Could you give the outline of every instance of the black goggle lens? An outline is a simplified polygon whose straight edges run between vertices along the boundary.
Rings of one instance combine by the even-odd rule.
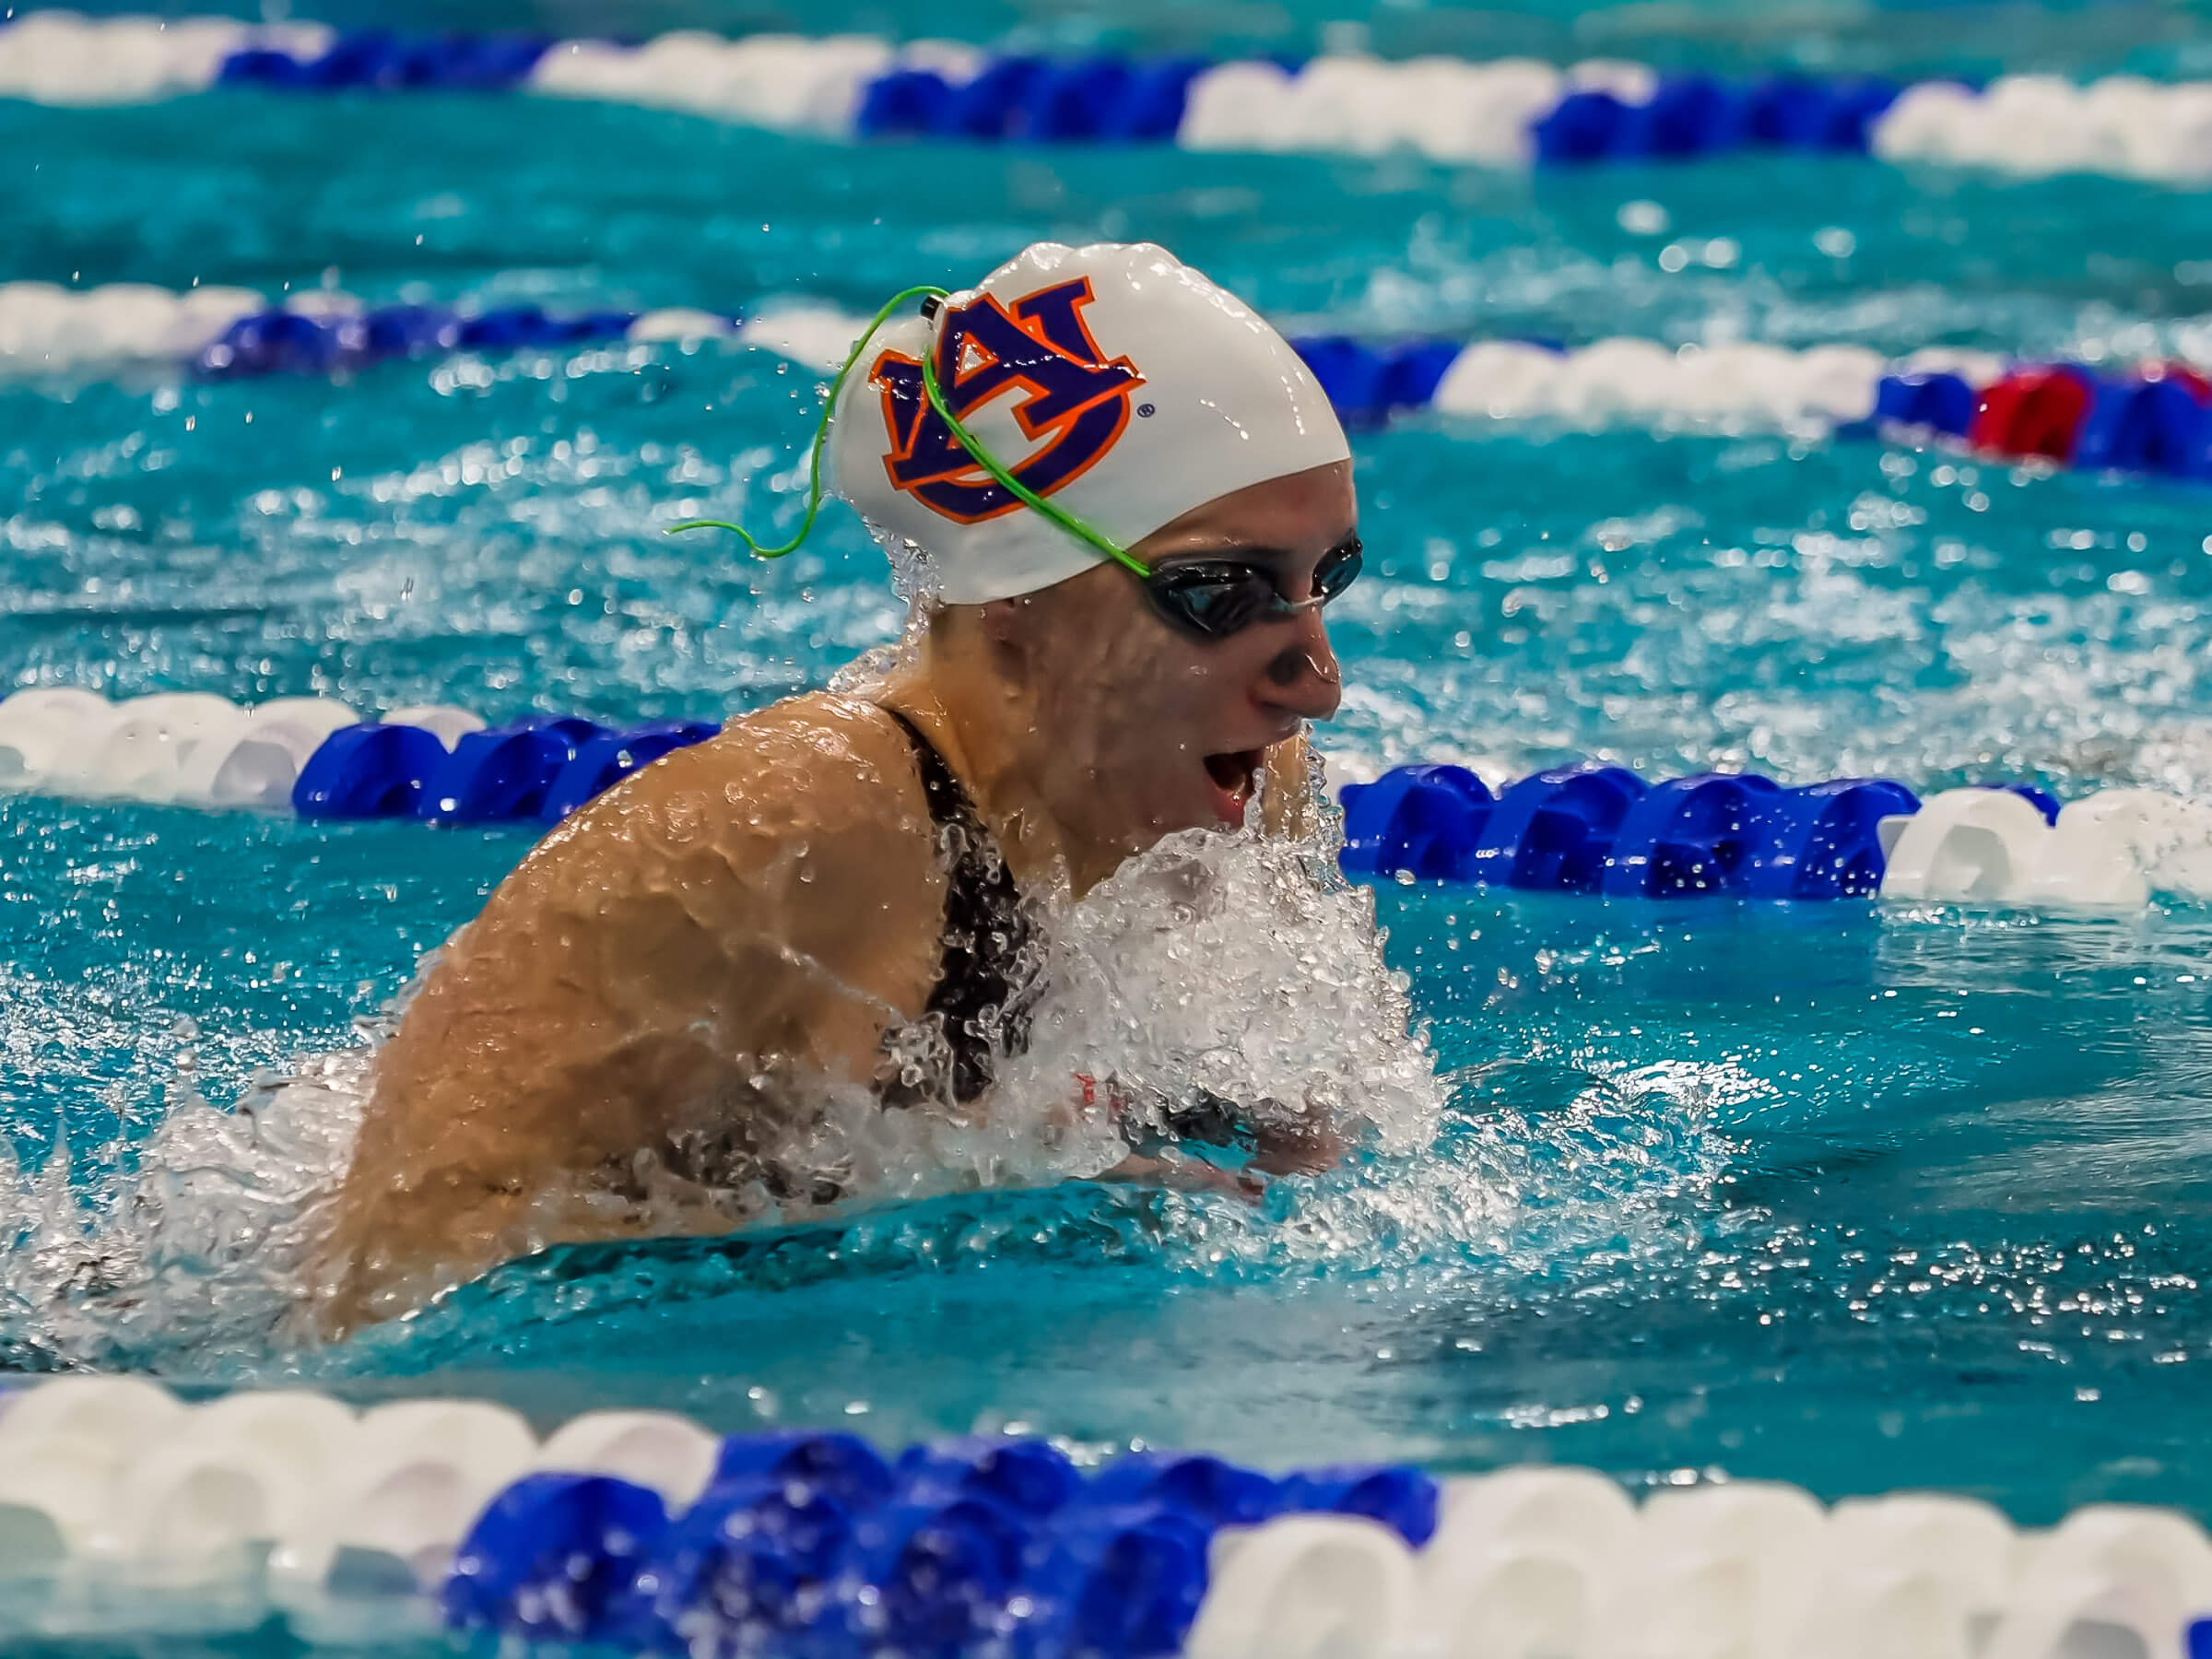
[[[1206,637],[1222,637],[1241,630],[1264,613],[1277,597],[1270,578],[1254,568],[1184,567],[1155,579],[1149,587],[1167,613]]]
[[[1314,594],[1325,604],[1343,593],[1361,572],[1363,562],[1363,547],[1356,541],[1332,550],[1317,567],[1314,579]]]
[[[1273,575],[1261,566],[1238,563],[1190,563],[1158,571],[1144,583],[1163,617],[1202,637],[1218,640],[1234,634],[1265,617],[1289,613],[1294,607],[1277,592]],[[1361,571],[1362,548],[1356,541],[1331,551],[1315,570],[1312,596],[1324,604],[1339,595]]]

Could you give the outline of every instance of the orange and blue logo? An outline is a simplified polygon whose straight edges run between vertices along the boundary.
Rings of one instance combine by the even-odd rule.
[[[1008,472],[1029,489],[1045,497],[1078,477],[1112,450],[1131,418],[1132,392],[1145,382],[1126,356],[1107,360],[1090,334],[1082,313],[1094,296],[1088,277],[1047,287],[1005,304],[988,293],[940,318],[934,367],[946,405],[964,426],[974,412],[1008,393],[1020,394],[1011,412],[1024,436],[1038,446],[1018,461],[999,456]],[[979,467],[925,397],[920,360],[888,350],[873,365],[869,381],[879,388],[891,449],[884,461],[892,484],[948,520],[969,524],[994,518],[1018,506],[1020,500]]]

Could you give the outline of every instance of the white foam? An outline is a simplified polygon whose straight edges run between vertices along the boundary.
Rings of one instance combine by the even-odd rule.
[[[1131,861],[1053,922],[1029,1053],[1010,1063],[1010,1075],[1044,1098],[1069,1074],[1117,1078],[1137,1096],[1174,1100],[1194,1087],[1295,1117],[1309,1108],[1397,1153],[1428,1144],[1443,1101],[1427,1049],[1412,1033],[1405,981],[1384,965],[1372,925],[1372,893],[1328,877],[1334,855],[1257,835],[1187,832],[1170,837]],[[1085,1160],[1117,1156],[1118,1141],[1091,1124]]]

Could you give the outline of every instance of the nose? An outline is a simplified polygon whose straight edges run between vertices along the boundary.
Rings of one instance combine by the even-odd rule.
[[[1326,721],[1335,715],[1341,699],[1341,670],[1327,637],[1325,625],[1317,608],[1299,614],[1288,623],[1288,636],[1274,641],[1279,647],[1265,665],[1260,700],[1269,707],[1281,709],[1305,720]]]

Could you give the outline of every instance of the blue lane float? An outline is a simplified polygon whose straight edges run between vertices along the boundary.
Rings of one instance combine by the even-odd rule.
[[[616,731],[584,719],[539,717],[504,726],[462,733],[449,749],[435,734],[402,724],[370,724],[343,728],[328,736],[300,769],[291,797],[295,812],[306,818],[415,818],[434,823],[559,822],[629,773],[676,749],[706,741],[721,728],[711,722],[663,722]]]
[[[1871,127],[1902,90],[1896,83],[1880,79],[1785,76],[1736,84],[1705,74],[1659,78],[1648,100],[1633,100],[1602,89],[1571,92],[1532,127],[1537,162],[1545,166],[1575,166],[1634,160],[1682,160],[1747,148],[1862,154],[1869,150]]]
[[[369,724],[341,729],[330,735],[301,766],[290,797],[294,812],[305,818],[374,818],[415,816],[427,781],[443,766],[448,752],[435,734],[405,724]]]
[[[492,1499],[455,1552],[441,1600],[451,1628],[538,1641],[590,1642],[650,1653],[792,1652],[925,1659],[991,1650],[1038,1659],[1161,1659],[1181,1651],[1208,1590],[1210,1546],[1223,1527],[1252,1527],[1294,1514],[1363,1516],[1418,1548],[1436,1532],[1440,1491],[1434,1478],[1410,1466],[1360,1466],[1270,1476],[1210,1457],[1135,1453],[1088,1477],[1056,1448],[1037,1441],[960,1441],[912,1447],[892,1462],[851,1435],[791,1432],[726,1440],[702,1493],[674,1513],[658,1492],[607,1475],[528,1474]]]
[[[405,36],[380,29],[340,33],[319,53],[299,55],[271,47],[247,47],[221,60],[216,84],[318,91],[358,89],[387,91],[434,88],[472,91],[507,90],[521,86],[554,41],[549,36],[522,34]]]
[[[554,316],[535,304],[496,308],[471,314],[410,303],[325,316],[279,310],[241,317],[198,351],[192,367],[205,379],[222,380],[287,373],[329,375],[360,369],[386,359],[432,357],[461,350],[502,351],[566,347],[624,339],[639,313],[608,310]]]
[[[1347,784],[1339,794],[1346,812],[1341,866],[1354,877],[1472,883],[1528,890],[1670,899],[1729,896],[1788,900],[1830,900],[1877,894],[1887,865],[1878,826],[1919,811],[1919,798],[1903,784],[1886,779],[1845,779],[1791,789],[1755,774],[1699,774],[1651,785],[1618,766],[1578,766],[1538,772],[1495,794],[1465,767],[1426,766],[1395,769],[1371,784]]]

